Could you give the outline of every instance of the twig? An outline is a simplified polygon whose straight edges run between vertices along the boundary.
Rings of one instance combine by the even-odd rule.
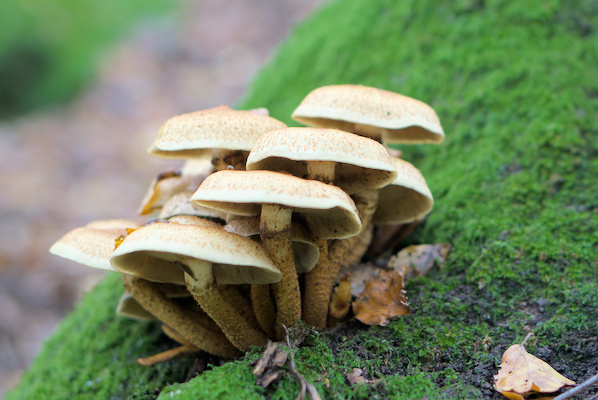
[[[287,344],[289,348],[290,357],[289,364],[289,368],[292,374],[299,380],[301,387],[300,392],[295,400],[304,400],[306,391],[311,400],[321,400],[321,398],[315,387],[304,378],[297,370],[295,366],[293,350],[291,346],[288,329],[285,325],[282,325],[286,333],[286,338]]]
[[[598,374],[594,375],[594,376],[573,388],[561,394],[552,400],[565,400],[570,398],[586,390],[591,386],[598,383]]]
[[[200,350],[198,349],[191,349],[185,345],[180,346],[149,357],[137,359],[137,363],[143,366],[152,366],[159,363],[172,360],[189,354],[196,353]]]

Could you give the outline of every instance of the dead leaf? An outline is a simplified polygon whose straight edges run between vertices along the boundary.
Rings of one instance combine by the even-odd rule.
[[[426,275],[435,263],[442,264],[445,260],[451,247],[449,244],[424,244],[422,245],[414,245],[406,247],[390,258],[387,267],[399,272],[403,276],[405,280],[414,277]]]
[[[553,393],[565,386],[575,385],[575,382],[566,378],[556,371],[547,363],[527,352],[524,345],[525,341],[521,344],[513,345],[507,349],[503,355],[498,374],[494,376],[495,380],[495,389],[507,397],[513,399],[521,400],[526,396],[533,393]]]
[[[351,372],[346,374],[347,379],[349,382],[351,386],[353,386],[360,383],[369,384],[375,384],[379,382],[381,380],[377,379],[372,380],[364,378],[364,373],[365,373],[362,369],[358,368],[354,368]]]
[[[257,362],[252,373],[257,377],[257,382],[262,388],[266,388],[272,383],[279,379],[282,375],[280,369],[286,362],[288,357],[288,353],[280,347],[270,341],[269,342],[262,356]]]
[[[366,324],[373,325],[385,326],[389,323],[391,318],[404,315],[409,314],[410,308],[406,300],[402,276],[396,271],[379,270],[378,276],[365,282],[365,287],[363,291],[353,303],[353,311],[357,319]]]

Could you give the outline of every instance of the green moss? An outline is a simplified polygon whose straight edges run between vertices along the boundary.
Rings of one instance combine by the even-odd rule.
[[[120,275],[112,274],[96,287],[60,325],[50,339],[46,341],[34,364],[24,375],[18,389],[8,393],[4,399],[59,399],[74,398],[81,399],[118,398],[155,399],[154,391],[169,383],[180,381],[185,378],[190,360],[182,360],[160,365],[154,368],[147,368],[137,365],[135,360],[140,357],[145,357],[173,347],[174,343],[163,339],[159,324],[135,322],[115,315],[114,311],[123,290]]]
[[[450,243],[453,247],[444,267],[435,269],[427,276],[409,281],[406,287],[413,313],[382,328],[351,323],[333,333],[311,333],[296,353],[297,367],[326,398],[501,398],[490,387],[503,350],[533,331],[537,338],[527,346],[550,363],[556,363],[569,378],[580,381],[597,368],[598,350],[593,340],[598,333],[598,209],[594,191],[598,167],[598,119],[598,48],[598,6],[592,1],[571,2],[556,0],[519,3],[504,0],[439,2],[423,1],[363,0],[331,2],[299,26],[259,75],[243,102],[244,107],[267,106],[273,115],[291,124],[290,113],[307,93],[322,84],[361,83],[395,91],[426,101],[436,109],[448,137],[441,146],[404,146],[405,157],[421,169],[436,199],[435,209],[410,242]],[[238,398],[293,398],[299,386],[290,374],[264,391],[252,381],[250,363],[259,353],[254,352],[235,363],[206,372],[187,383],[168,388],[162,396],[215,397],[223,393]],[[79,349],[76,340],[88,340],[81,315],[90,302],[68,319],[43,352],[15,395],[21,394],[41,368],[56,370],[57,361],[48,356],[49,346],[64,339],[64,326],[74,320],[81,325],[69,347]],[[169,378],[145,376],[138,370],[125,379],[122,374],[108,380],[131,386],[162,387]],[[378,383],[350,386],[345,375],[354,368],[362,368],[369,379],[379,379]],[[124,354],[132,349],[123,343],[109,350],[108,354]],[[112,367],[130,365],[132,358],[122,357]],[[135,323],[127,323],[125,331],[140,329]],[[149,333],[143,339],[148,343],[156,339]]]

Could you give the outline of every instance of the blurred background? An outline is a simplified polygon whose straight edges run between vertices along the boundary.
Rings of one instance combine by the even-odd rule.
[[[181,164],[152,158],[145,153],[162,122],[174,115],[224,104],[233,106],[238,102],[251,78],[298,21],[325,0],[172,0],[108,0],[89,2],[66,0],[3,0],[0,4],[0,396],[17,383],[21,373],[31,362],[42,342],[74,304],[105,274],[48,254],[49,247],[68,231],[94,220],[135,216],[135,212],[152,178],[161,171]]]

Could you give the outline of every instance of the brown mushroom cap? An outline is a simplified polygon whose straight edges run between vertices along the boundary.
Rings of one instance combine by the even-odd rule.
[[[79,263],[86,266],[93,268],[110,271],[115,271],[110,262],[110,257],[115,248],[115,241],[119,236],[127,234],[126,228],[135,228],[141,225],[137,222],[132,220],[122,219],[113,219],[115,220],[94,221],[87,226],[74,229],[69,232],[56,242],[52,246],[49,251],[53,254]]]
[[[226,232],[218,228],[187,224],[169,223],[159,222],[144,226],[130,233],[113,253],[110,260],[115,269],[122,272],[159,282],[185,283],[182,260],[189,259],[196,259],[213,263],[212,271],[217,284],[257,283],[262,284],[274,283],[280,279],[280,273],[259,245],[250,239]]]
[[[361,231],[361,224],[354,203],[346,193],[340,188],[314,180],[306,180],[287,174],[269,171],[244,171],[224,170],[213,173],[204,180],[190,200],[201,205],[232,214],[247,216],[255,216],[260,215],[262,204],[275,204],[293,208],[295,214],[300,214],[309,230],[315,235],[323,239],[352,237]]]
[[[163,158],[188,158],[211,157],[211,149],[220,149],[249,151],[258,137],[266,131],[287,127],[284,123],[268,116],[248,111],[233,110],[224,105],[215,108],[179,115],[169,119],[162,126],[155,141],[149,151],[151,155]]]
[[[392,160],[398,175],[396,180],[390,185],[380,190],[378,207],[373,219],[373,223],[378,224],[399,224],[412,222],[423,217],[432,210],[434,202],[432,194],[429,189],[423,176],[420,171],[407,161],[397,158],[393,158]]]
[[[351,133],[335,129],[305,128],[287,128],[268,132],[258,138],[247,159],[247,170],[259,170],[284,171],[300,177],[308,177],[308,164],[313,163],[330,162],[333,169],[334,184],[349,193],[354,193],[383,187],[389,184],[397,177],[385,146],[371,139]]]
[[[428,105],[418,100],[385,90],[359,85],[333,85],[318,88],[309,93],[293,113],[292,119],[310,126],[325,128],[336,128],[372,137],[388,144],[411,143],[441,143],[444,139],[444,132],[435,111]]]

